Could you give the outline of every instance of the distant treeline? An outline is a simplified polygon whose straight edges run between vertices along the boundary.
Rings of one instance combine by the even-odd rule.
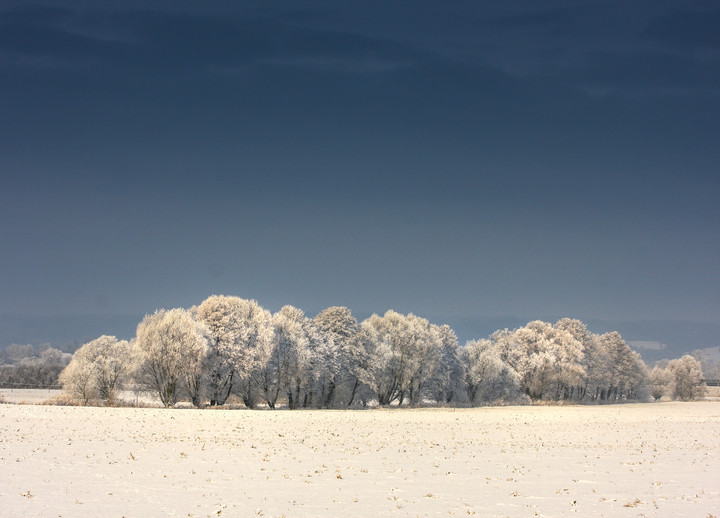
[[[140,321],[135,338],[127,342],[105,334],[79,348],[59,378],[66,392],[83,403],[99,400],[111,405],[120,387],[156,393],[166,407],[184,399],[199,407],[224,405],[233,394],[247,407],[330,408],[377,405],[478,405],[545,401],[608,402],[657,399],[663,396],[689,400],[703,395],[702,370],[699,361],[688,355],[650,371],[637,353],[632,350],[618,333],[592,334],[581,321],[564,318],[553,324],[536,320],[514,330],[499,330],[489,337],[459,346],[455,333],[448,325],[437,326],[418,316],[390,311],[358,322],[347,307],[329,307],[311,319],[299,309],[288,305],[273,315],[253,300],[215,295],[189,309],[159,310]]]
[[[0,387],[33,388],[59,388],[58,378],[61,371],[70,363],[72,355],[46,345],[35,348],[31,345],[23,345],[11,344],[0,351]]]

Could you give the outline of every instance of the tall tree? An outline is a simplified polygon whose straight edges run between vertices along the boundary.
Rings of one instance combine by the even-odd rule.
[[[655,401],[659,400],[669,392],[673,377],[672,373],[668,371],[668,369],[656,365],[650,372],[649,376],[649,380],[651,395]]]
[[[675,399],[679,399],[686,401],[698,398],[703,396],[706,389],[703,383],[703,374],[701,365],[699,361],[689,355],[684,355],[683,357],[670,361],[668,365],[667,369],[671,375],[671,380],[672,394]]]
[[[255,301],[229,296],[213,295],[201,303],[195,311],[197,318],[205,323],[210,330],[212,338],[208,360],[208,374],[211,405],[223,405],[235,386],[247,406],[252,407],[256,405],[259,368],[269,359],[272,345],[272,315]]]
[[[498,348],[489,340],[482,339],[467,343],[463,351],[462,359],[465,364],[465,379],[467,384],[468,396],[471,403],[491,403],[501,401],[514,401],[520,393],[520,380],[517,372],[502,360]]]
[[[64,389],[80,397],[85,404],[91,399],[98,398],[104,400],[107,404],[111,404],[115,394],[121,383],[130,370],[130,365],[128,361],[130,349],[127,341],[119,340],[114,336],[103,335],[98,338],[87,343],[75,352],[72,360],[61,376],[60,381]]]
[[[433,372],[428,381],[428,389],[429,397],[441,404],[448,404],[458,400],[462,391],[463,383],[465,376],[465,366],[461,358],[462,352],[458,344],[457,336],[448,325],[443,325],[436,328],[439,342],[438,358]]]
[[[518,374],[523,391],[533,400],[542,398],[557,399],[564,396],[571,386],[580,383],[585,371],[582,366],[583,352],[582,345],[567,331],[556,329],[550,324],[542,321],[532,321],[524,327],[511,331],[505,330],[494,333],[491,338],[497,348],[502,360],[509,364]]]
[[[361,324],[369,346],[368,379],[378,398],[380,405],[388,405],[395,401],[401,404],[405,398],[410,396],[414,383],[418,386],[425,381],[423,372],[429,376],[433,369],[425,367],[433,360],[432,351],[437,348],[437,335],[432,331],[428,321],[412,314],[405,315],[389,310],[383,316],[373,315]]]
[[[164,406],[171,406],[176,403],[180,386],[183,384],[195,406],[201,406],[200,381],[202,369],[209,348],[210,332],[206,325],[195,320],[189,311],[178,308],[169,310],[162,309],[144,317],[137,329],[135,345],[137,366],[136,377],[140,385],[157,393]]]
[[[311,360],[310,337],[308,333],[308,320],[300,309],[287,305],[274,315],[272,319],[274,330],[272,350],[269,360],[261,370],[261,374],[263,393],[268,406],[274,409],[280,393],[286,394],[289,408],[296,408],[300,403],[302,395],[308,389],[308,379],[312,376],[311,369]]]
[[[354,401],[359,387],[366,377],[367,355],[360,336],[360,325],[347,307],[339,306],[334,306],[325,309],[316,316],[314,320],[318,330],[325,335],[323,346],[329,369],[319,379],[321,380],[322,404],[325,407],[331,406],[336,398],[339,386],[347,386],[347,396],[343,404],[350,406]]]

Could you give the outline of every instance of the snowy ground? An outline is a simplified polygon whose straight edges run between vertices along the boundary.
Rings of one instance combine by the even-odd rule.
[[[0,516],[126,516],[429,516],[451,515],[506,516],[720,516],[720,402],[699,402],[593,406],[559,406],[449,409],[342,411],[295,411],[185,410],[68,407],[0,404]]]
[[[7,403],[34,404],[41,404],[59,396],[63,395],[63,391],[58,389],[36,389],[0,388],[0,402]],[[118,406],[150,406],[163,407],[158,396],[156,395],[144,392],[138,393],[128,390],[122,390],[117,392],[117,399],[122,401],[123,404]],[[192,406],[189,403],[179,403],[178,405]]]
[[[62,390],[48,389],[24,389],[0,388],[0,402],[38,404],[43,402],[50,398],[62,394]]]

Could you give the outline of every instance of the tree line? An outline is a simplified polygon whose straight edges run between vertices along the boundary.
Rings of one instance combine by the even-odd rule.
[[[58,376],[71,360],[72,355],[44,344],[36,348],[31,345],[11,344],[0,351],[0,386],[16,388],[58,388]]]
[[[593,335],[581,321],[565,318],[553,324],[536,320],[518,329],[497,331],[487,339],[472,341],[461,347],[453,330],[448,325],[436,325],[419,316],[391,311],[358,322],[347,307],[330,307],[311,318],[294,306],[285,306],[274,315],[254,301],[232,296],[213,295],[191,309],[161,309],[145,316],[130,342],[104,335],[80,347],[59,377],[65,391],[84,403],[99,399],[111,405],[121,386],[154,393],[166,407],[186,400],[198,407],[223,405],[234,395],[247,407],[330,408],[376,405],[473,405],[543,401],[612,402],[657,398],[658,393],[687,400],[701,395],[702,370],[698,361],[688,355],[659,371],[651,371],[617,332]]]

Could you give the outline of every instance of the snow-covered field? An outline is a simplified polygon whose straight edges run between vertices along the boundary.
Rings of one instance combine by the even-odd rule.
[[[720,402],[696,402],[600,406],[555,406],[448,409],[341,411],[273,411],[95,408],[0,404],[0,516],[8,516],[283,516],[515,516],[720,516]]]

